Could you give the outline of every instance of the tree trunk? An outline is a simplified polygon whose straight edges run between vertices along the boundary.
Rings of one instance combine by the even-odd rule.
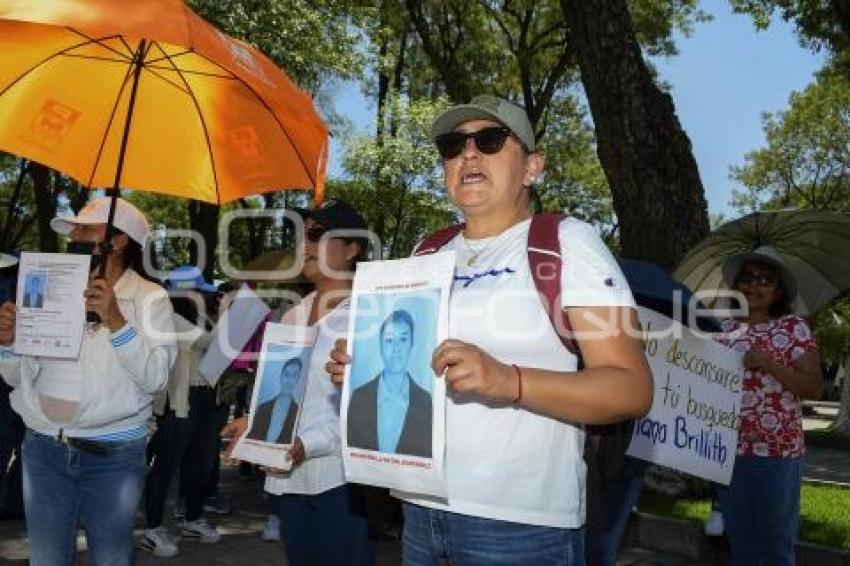
[[[612,192],[614,209],[619,220],[621,248],[624,256],[650,261],[670,270],[692,246],[709,233],[709,222],[703,189],[689,139],[679,123],[671,97],[659,89],[644,61],[634,31],[626,0],[561,0],[595,126],[598,154]]]
[[[37,215],[39,242],[39,251],[44,252],[59,252],[59,241],[57,233],[53,231],[50,225],[51,220],[56,216],[56,200],[51,181],[51,170],[43,165],[32,162],[30,168],[30,173],[33,183]]]
[[[199,251],[193,241],[189,248],[191,264],[201,267],[205,281],[213,281],[218,237],[219,205],[192,200],[189,205],[190,229],[200,234],[206,246],[206,257],[200,257]]]
[[[12,232],[14,224],[18,221],[17,214],[18,205],[23,189],[25,179],[29,172],[30,163],[25,159],[21,158],[18,163],[19,169],[14,189],[6,205],[6,215],[0,233],[0,248],[4,251],[10,251],[14,248],[16,243],[12,237]]]

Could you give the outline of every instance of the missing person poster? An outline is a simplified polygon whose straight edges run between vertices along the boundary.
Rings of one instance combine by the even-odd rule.
[[[18,354],[72,359],[78,357],[86,320],[84,292],[88,284],[91,255],[56,253],[32,253],[26,252],[21,254],[16,300],[17,309],[14,351]]]
[[[627,454],[725,485],[729,484],[735,460],[744,373],[741,354],[716,342],[709,335],[699,335],[675,321],[641,306],[639,316],[644,335],[645,354],[653,374],[654,396],[652,408],[648,414],[636,420],[632,439]]]
[[[292,462],[287,458],[287,453],[297,434],[297,427],[306,390],[309,361],[316,335],[315,329],[267,322],[250,407],[249,425],[245,433],[237,442],[232,454],[234,458],[282,470],[290,470]]]
[[[448,335],[448,301],[455,263],[454,251],[425,256],[359,264],[354,280],[348,336],[348,352],[353,359],[347,368],[342,395],[341,420],[344,468],[348,481],[398,489],[408,492],[438,496],[446,495],[443,466],[445,438],[445,382],[435,375],[431,367],[432,352]]]

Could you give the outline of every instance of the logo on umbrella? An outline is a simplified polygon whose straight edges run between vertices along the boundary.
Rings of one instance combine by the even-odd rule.
[[[36,143],[48,149],[52,149],[58,146],[66,136],[82,112],[52,99],[47,99],[31,124],[29,129],[23,137],[29,142]]]

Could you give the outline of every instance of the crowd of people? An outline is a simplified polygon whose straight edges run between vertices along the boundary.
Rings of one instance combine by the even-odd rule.
[[[636,305],[617,262],[591,225],[565,216],[557,226],[559,259],[553,305],[541,301],[529,258],[533,189],[546,164],[523,108],[491,95],[444,111],[433,124],[432,138],[441,157],[447,195],[463,220],[447,240],[419,254],[451,249],[456,254],[455,279],[449,302],[449,338],[436,347],[430,365],[448,389],[445,422],[445,499],[395,492],[403,507],[402,559],[405,564],[613,564],[625,521],[616,513],[611,537],[585,527],[587,478],[585,426],[623,422],[647,412],[653,399],[652,376],[639,339]],[[141,505],[147,525],[140,545],[159,556],[175,556],[181,538],[216,544],[222,536],[203,516],[205,502],[215,495],[222,436],[235,439],[247,431],[249,417],[231,413],[231,407],[197,370],[221,306],[221,293],[193,267],[177,268],[162,284],[147,279],[140,258],[150,230],[142,213],[120,198],[111,229],[107,231],[108,198],[93,200],[74,217],[54,219],[52,227],[76,243],[93,243],[93,254],[106,257],[105,268],[90,278],[84,303],[100,320],[87,324],[79,357],[73,360],[12,355],[17,307],[11,299],[0,306],[0,374],[11,389],[11,407],[23,419],[22,484],[31,564],[50,566],[74,563],[77,525],[82,522],[94,564],[129,564],[132,560],[134,519]],[[302,362],[308,378],[299,420],[287,456],[292,470],[265,469],[272,532],[278,528],[289,564],[374,564],[375,552],[369,487],[345,482],[340,433],[341,385],[350,360],[345,341],[350,315],[351,276],[368,251],[367,222],[349,203],[335,199],[304,213],[303,274],[314,290],[285,312],[275,311],[266,320],[316,328],[317,337],[310,357]],[[728,285],[742,293],[750,309],[744,318],[726,321],[718,340],[741,353],[746,370],[737,461],[729,488],[717,490],[734,564],[793,564],[803,451],[800,402],[821,394],[816,345],[805,320],[790,313],[796,283],[779,256],[764,248],[728,260],[724,272]],[[393,313],[381,326],[383,370],[373,381],[375,392],[362,391],[362,412],[375,411],[380,389],[405,391],[404,408],[423,402],[404,367],[415,334],[413,321],[403,311]],[[376,429],[354,441],[413,454],[430,453],[430,419],[397,420],[392,430]],[[266,441],[285,436],[292,399],[262,408]],[[180,485],[180,538],[163,527],[166,498],[175,475]],[[43,292],[39,280],[26,286],[26,301],[36,301]],[[250,382],[252,366],[237,362],[230,368]]]

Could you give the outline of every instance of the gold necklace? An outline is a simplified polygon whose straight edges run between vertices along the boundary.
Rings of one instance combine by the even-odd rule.
[[[477,265],[479,259],[487,250],[496,238],[495,237],[490,241],[483,245],[480,249],[476,249],[470,245],[465,236],[461,231],[461,237],[465,247],[472,253],[472,256],[467,260],[466,265],[469,267],[473,267]]]

